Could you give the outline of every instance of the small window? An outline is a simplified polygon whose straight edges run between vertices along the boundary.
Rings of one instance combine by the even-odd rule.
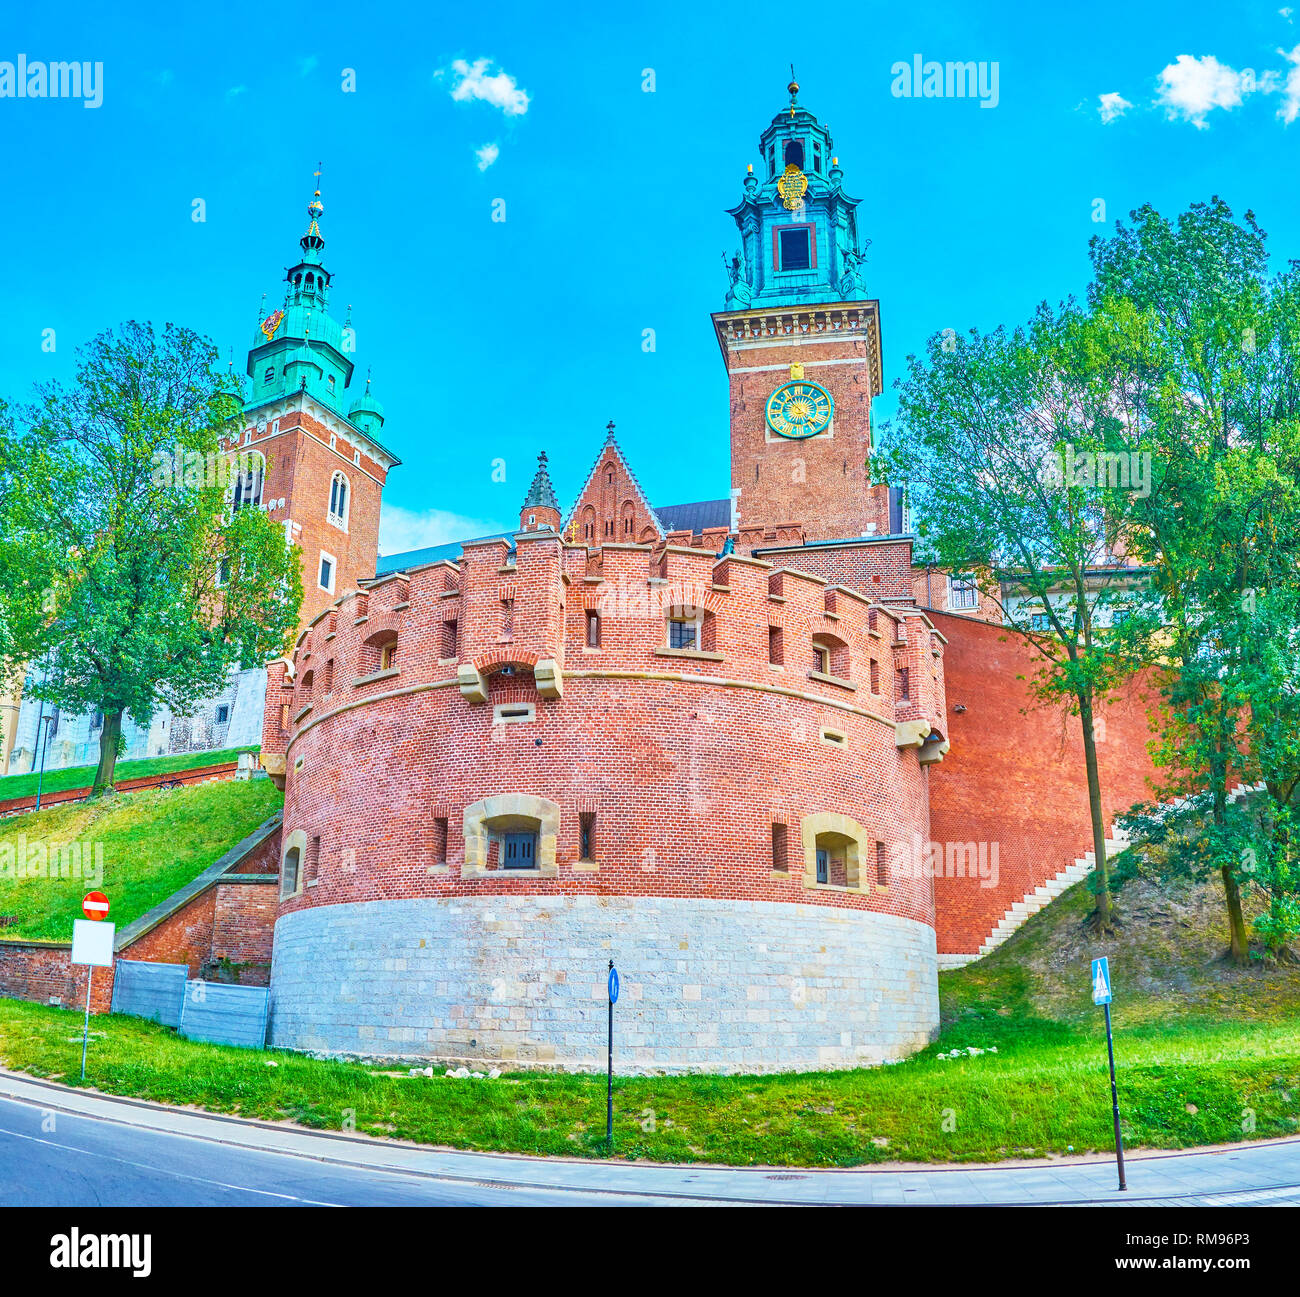
[[[282,899],[290,897],[298,891],[299,883],[300,849],[295,846],[286,853],[283,861],[281,883],[281,895]]]
[[[458,653],[458,624],[456,620],[442,622],[440,656],[444,659],[451,659],[456,657]]]
[[[331,374],[327,376],[327,385],[331,394],[335,391],[336,383],[335,375]]]
[[[320,563],[318,578],[318,583],[320,588],[332,593],[334,586],[334,561],[332,557],[322,553]]]
[[[772,870],[788,873],[788,827],[783,823],[775,823],[771,824],[772,848]]]
[[[230,711],[229,706],[225,704],[217,705],[215,716],[216,724],[221,725],[228,723],[230,716]]]
[[[305,883],[309,885],[316,882],[319,875],[319,868],[321,841],[320,836],[313,836],[310,840],[304,876]]]
[[[445,864],[447,860],[448,832],[448,819],[444,817],[436,817],[433,822],[433,864]]]
[[[890,880],[890,872],[887,848],[883,841],[876,841],[875,845],[876,863],[877,885],[882,888],[888,887]]]
[[[874,658],[870,660],[870,689],[873,694],[879,694],[880,690],[879,685],[879,662]]]
[[[825,848],[816,848],[816,882],[820,884],[827,884],[829,880],[829,850]]]
[[[587,610],[585,615],[586,621],[586,646],[590,648],[599,648],[601,643],[601,621],[599,613],[594,610]]]
[[[1031,615],[1030,621],[1031,629],[1038,632],[1047,632],[1050,628],[1050,619],[1048,613],[1035,613]]]
[[[531,721],[535,719],[535,703],[517,703],[515,704],[499,704],[494,707],[493,724],[500,724]]]
[[[232,505],[235,510],[245,507],[259,507],[262,501],[265,470],[265,462],[261,452],[242,452],[235,462],[237,469],[235,474]]]
[[[978,605],[978,589],[973,577],[969,575],[954,575],[950,580],[950,609],[975,609]]]
[[[813,170],[820,173],[822,169],[822,152],[820,142],[814,142],[813,147]]]
[[[282,733],[288,733],[290,726],[290,704],[286,703],[281,705],[280,712],[280,729]]]
[[[769,144],[767,156],[769,171],[769,176],[775,176],[775,144]]]
[[[896,699],[902,701],[910,699],[910,671],[908,667],[898,667],[896,671]]]
[[[805,158],[803,145],[801,141],[791,140],[786,143],[784,153],[784,159],[786,166],[793,165],[803,171]]]
[[[778,243],[779,253],[779,265],[777,269],[784,272],[809,270],[812,266],[810,229],[804,226],[780,230]]]
[[[697,624],[694,620],[676,619],[671,619],[668,624],[669,632],[669,647],[676,649],[697,649]]]
[[[384,671],[395,669],[397,661],[397,643],[395,639],[383,644],[380,650],[380,657],[379,670]]]
[[[580,860],[585,861],[595,861],[595,828],[596,818],[594,812],[584,812],[579,814],[579,844]]]
[[[270,384],[274,378],[274,366],[269,366],[264,370],[263,381],[264,384]]]
[[[812,647],[813,651],[813,670],[824,675],[830,675],[831,655],[830,648],[826,645],[815,642]]]
[[[323,677],[323,690],[326,695],[332,692],[334,683],[334,660],[330,659],[325,662],[322,673]]]
[[[769,645],[769,663],[775,665],[783,665],[783,632],[781,627],[775,626],[769,626],[768,641]]]
[[[506,598],[501,601],[502,612],[501,617],[501,639],[509,639],[513,638],[515,603],[513,598]]]
[[[875,608],[868,609],[868,630],[875,631],[878,627],[878,614]]]
[[[535,867],[537,834],[525,833],[509,833],[502,837],[501,861],[504,869],[531,869]]]
[[[229,560],[224,557],[218,561],[216,576],[216,584],[218,588],[225,587],[229,581]]]

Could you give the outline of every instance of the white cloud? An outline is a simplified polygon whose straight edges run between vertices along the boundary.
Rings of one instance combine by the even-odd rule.
[[[1286,124],[1293,122],[1300,114],[1300,44],[1290,51],[1279,51],[1292,65],[1286,75],[1285,80],[1282,84],[1283,101],[1277,112],[1277,116]]]
[[[1099,95],[1099,110],[1101,121],[1105,124],[1123,115],[1133,105],[1117,92],[1110,92]]]
[[[379,548],[381,554],[387,555],[505,532],[513,527],[494,521],[463,516],[447,510],[429,509],[420,511],[410,510],[384,502],[381,510]]]
[[[477,59],[472,65],[463,59],[456,59],[451,63],[450,70],[456,79],[450,92],[452,99],[458,102],[479,100],[499,109],[507,116],[521,116],[526,113],[530,102],[529,94],[518,87],[515,79],[503,70],[494,74],[489,73],[492,63],[491,59]],[[435,75],[441,78],[447,70],[441,68]]]
[[[1293,9],[1289,7],[1285,7],[1278,10],[1278,14],[1288,22],[1291,22],[1293,13]]]
[[[1169,118],[1189,121],[1199,129],[1206,129],[1206,114],[1217,108],[1229,111],[1241,105],[1243,95],[1257,88],[1253,73],[1241,73],[1210,55],[1199,57],[1183,54],[1159,73],[1159,87],[1156,102],[1165,107]]]
[[[491,142],[475,150],[478,168],[482,172],[487,170],[499,157],[499,147],[497,143]]]

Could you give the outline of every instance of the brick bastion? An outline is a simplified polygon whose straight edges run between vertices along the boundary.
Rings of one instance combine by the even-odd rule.
[[[758,560],[646,545],[572,546],[547,528],[467,546],[461,561],[414,568],[349,591],[304,631],[291,658],[270,668],[263,756],[286,782],[280,897],[271,974],[271,1044],[314,1051],[581,1068],[605,1066],[606,966],[613,957],[622,975],[616,1058],[625,1070],[763,1071],[856,1066],[901,1057],[930,1039],[938,1024],[933,881],[901,847],[929,837],[929,769],[946,751],[942,636],[915,606],[894,606]]]

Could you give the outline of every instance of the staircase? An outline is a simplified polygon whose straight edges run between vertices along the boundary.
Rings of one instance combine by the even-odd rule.
[[[1008,909],[975,953],[937,955],[939,971],[961,967],[990,953],[998,947],[1032,916],[1070,887],[1084,879],[1093,869],[1096,859],[1094,851],[1089,850],[1059,873],[1039,886]],[[1123,829],[1115,828],[1112,836],[1104,840],[1108,860],[1131,844]],[[1229,794],[1229,800],[1234,802],[1252,792],[1264,790],[1265,784],[1261,782],[1253,785],[1240,785]],[[1166,804],[1173,810],[1185,805],[1189,798],[1183,797]]]

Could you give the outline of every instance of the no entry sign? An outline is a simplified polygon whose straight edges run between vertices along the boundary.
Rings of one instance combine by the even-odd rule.
[[[93,920],[102,920],[106,918],[110,907],[108,898],[103,892],[93,891],[83,898],[83,911],[87,918]]]

